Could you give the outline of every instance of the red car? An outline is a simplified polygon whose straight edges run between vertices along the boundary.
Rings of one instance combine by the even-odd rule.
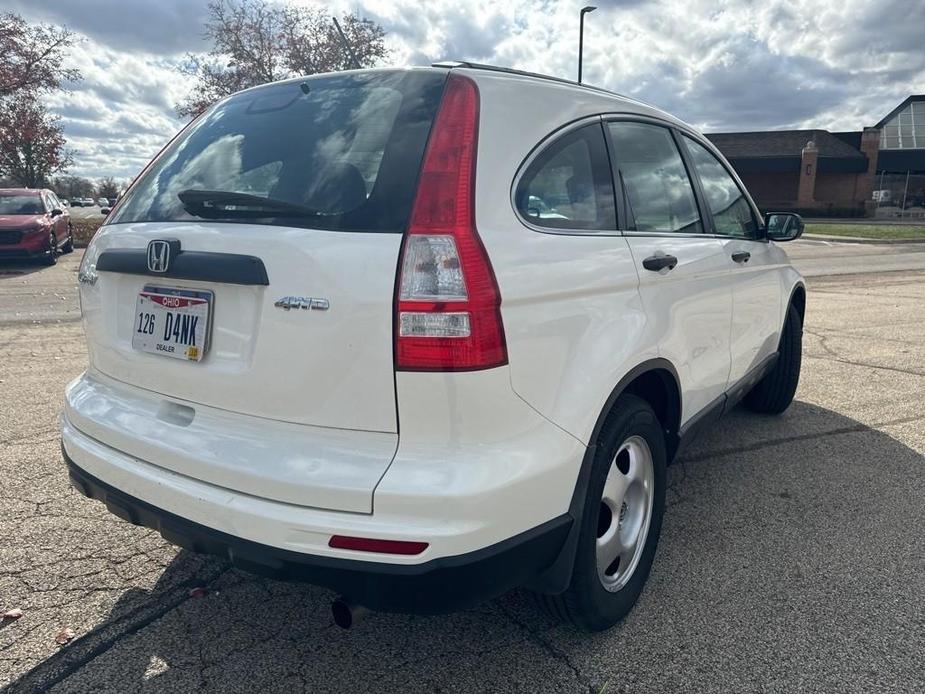
[[[61,253],[70,253],[74,247],[69,212],[52,191],[45,189],[0,189],[0,259],[18,259],[41,258],[46,264],[53,265]]]

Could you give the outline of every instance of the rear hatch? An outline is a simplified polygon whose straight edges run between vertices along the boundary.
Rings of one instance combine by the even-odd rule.
[[[402,238],[413,204],[421,160],[447,75],[437,70],[391,70],[327,75],[259,87],[230,97],[193,122],[163,151],[126,194],[87,253],[81,272],[95,265],[96,283],[83,282],[81,296],[92,367],[105,375],[173,399],[250,416],[317,427],[397,434],[393,357],[393,294]],[[395,446],[370,468],[370,494],[390,461]],[[247,491],[246,479],[225,472],[217,483]],[[208,472],[185,469],[183,473],[208,479]],[[268,475],[273,475],[274,461],[266,461]]]

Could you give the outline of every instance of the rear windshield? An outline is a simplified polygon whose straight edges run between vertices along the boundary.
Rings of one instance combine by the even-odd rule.
[[[40,197],[36,195],[0,195],[0,215],[36,215],[43,214],[45,210]]]
[[[407,225],[427,137],[440,100],[446,75],[437,71],[384,71],[349,74],[335,74],[270,85],[232,96],[217,105],[188,127],[159,157],[128,193],[108,223],[208,220],[351,231],[402,232]]]

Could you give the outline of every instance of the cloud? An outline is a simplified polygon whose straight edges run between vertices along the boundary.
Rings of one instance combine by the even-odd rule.
[[[759,4],[746,1],[678,0],[615,2],[608,0],[586,17],[584,81],[645,100],[707,130],[815,127],[853,130],[873,123],[911,92],[925,90],[925,53],[922,49],[921,27],[925,25],[925,4],[893,0],[875,5],[861,0],[772,1]],[[574,79],[577,71],[578,5],[562,2],[515,2],[502,4],[478,1],[465,7],[437,0],[423,6],[408,0],[378,1],[363,7],[389,31],[401,58],[424,64],[443,58],[471,59]]]
[[[67,90],[48,96],[48,106],[61,117],[68,146],[75,151],[75,163],[71,170],[74,174],[93,177],[111,176],[125,178],[134,176],[161,147],[183,124],[174,111],[173,105],[182,98],[191,85],[189,79],[177,71],[173,62],[158,55],[119,51],[87,38],[72,57],[72,64],[80,70],[84,79],[69,86]]]
[[[597,10],[586,17],[584,74],[587,82],[650,102],[707,131],[814,127],[848,131],[874,124],[910,93],[925,93],[925,55],[920,31],[925,24],[925,3],[902,0],[767,0],[759,4],[750,0],[599,0]],[[172,110],[191,85],[175,68],[184,52],[206,50],[201,38],[207,0],[121,0],[117,5],[106,0],[7,0],[6,6],[30,20],[63,23],[88,37],[71,58],[85,79],[49,102],[63,118],[70,145],[78,150],[75,174],[131,176],[183,125]],[[426,64],[443,59],[466,59],[574,79],[577,70],[578,3],[560,1],[476,0],[463,4],[441,0],[337,0],[325,5],[308,0],[304,3],[336,13],[353,11],[382,23],[392,52],[390,64]]]
[[[207,49],[203,42],[203,25],[207,17],[207,0],[88,0],[5,0],[6,8],[35,20],[66,26],[102,44],[121,51],[175,54]]]

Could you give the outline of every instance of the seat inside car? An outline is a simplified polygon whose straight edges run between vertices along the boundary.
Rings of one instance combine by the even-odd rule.
[[[306,196],[305,203],[310,207],[328,214],[335,214],[350,211],[362,205],[367,199],[365,180],[357,167],[351,164],[343,162],[332,162],[326,166],[319,172],[311,183]]]

